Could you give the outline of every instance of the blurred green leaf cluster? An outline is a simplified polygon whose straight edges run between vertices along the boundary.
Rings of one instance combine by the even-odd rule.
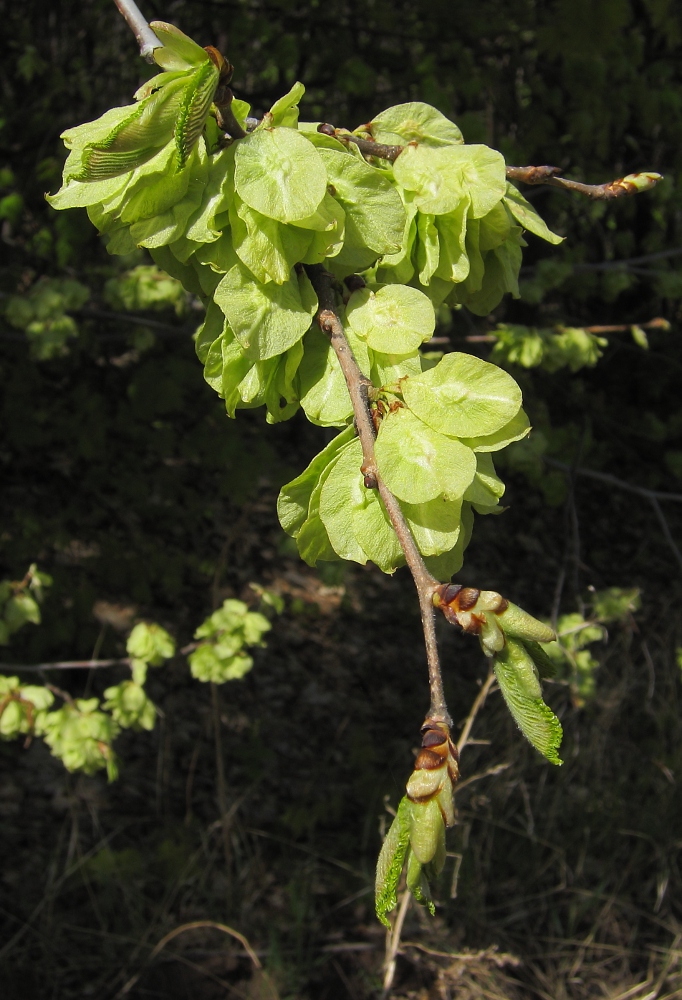
[[[75,319],[67,313],[80,309],[90,298],[90,290],[81,282],[71,279],[43,278],[32,286],[26,294],[9,296],[2,304],[3,316],[12,327],[25,331],[28,338],[33,356],[38,360],[49,360],[67,353],[69,340],[78,336],[78,326]]]
[[[590,601],[590,613],[586,616],[578,612],[561,615],[557,621],[557,639],[546,646],[547,654],[555,665],[558,678],[569,681],[574,703],[578,707],[586,705],[594,698],[596,690],[595,672],[601,664],[589,647],[599,642],[604,643],[608,637],[606,625],[623,625],[640,606],[640,593],[638,589],[628,589],[613,587],[603,591],[595,592]]]
[[[201,640],[189,656],[190,670],[195,678],[205,682],[222,683],[243,677],[253,667],[253,660],[246,650],[251,647],[264,645],[262,637],[273,626],[262,613],[250,611],[244,602],[228,598],[220,608],[207,618],[195,631],[195,638]]]

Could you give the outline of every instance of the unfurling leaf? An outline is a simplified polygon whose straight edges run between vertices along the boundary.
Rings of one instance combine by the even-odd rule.
[[[438,876],[443,869],[446,857],[445,830],[455,822],[453,787],[459,775],[457,750],[450,738],[448,726],[439,721],[427,719],[422,729],[422,748],[417,757],[414,770],[407,784],[407,793],[401,801],[396,816],[387,835],[378,861],[376,879],[376,912],[383,924],[390,926],[386,915],[396,906],[396,890],[401,871],[407,858],[407,886],[417,902],[428,907],[433,915],[435,911],[431,896],[429,880]]]
[[[394,819],[384,840],[377,864],[375,884],[375,907],[378,918],[387,927],[391,927],[387,915],[397,904],[396,892],[409,844],[410,812],[410,802],[405,796],[401,801]]]
[[[521,642],[508,638],[504,649],[497,653],[494,660],[495,674],[506,703],[515,721],[530,743],[552,763],[559,766],[562,762],[557,753],[562,739],[562,728],[558,719],[542,699],[537,669],[531,657]]]

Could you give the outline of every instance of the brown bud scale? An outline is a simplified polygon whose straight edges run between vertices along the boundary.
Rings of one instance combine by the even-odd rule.
[[[431,748],[447,743],[448,737],[443,733],[433,729],[429,729],[425,733],[422,740],[422,747],[427,748]]]
[[[456,601],[457,605],[457,610],[462,611],[468,611],[474,608],[480,596],[480,590],[475,588],[466,587],[461,590]]]
[[[421,749],[415,761],[414,770],[435,770],[441,768],[445,763],[446,754],[442,755],[429,749]]]

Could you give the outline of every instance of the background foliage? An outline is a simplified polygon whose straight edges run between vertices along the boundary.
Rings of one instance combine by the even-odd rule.
[[[182,645],[226,597],[255,602],[252,579],[280,589],[287,606],[246,680],[228,686],[218,707],[179,659],[150,675],[149,689],[164,715],[154,734],[124,733],[120,782],[69,777],[41,745],[0,744],[5,970],[8,997],[113,996],[162,936],[181,922],[209,917],[237,926],[259,950],[281,996],[374,996],[383,943],[371,914],[370,887],[380,834],[409,774],[411,750],[426,704],[416,603],[404,570],[392,580],[360,567],[319,575],[302,567],[276,524],[276,491],[329,439],[300,419],[266,429],[257,413],[229,421],[201,373],[190,336],[202,315],[139,254],[122,261],[106,256],[83,212],[52,212],[42,197],[59,186],[62,129],[128,100],[147,72],[126,27],[110,2],[65,3],[7,9],[0,143],[2,442],[0,446],[0,579],[21,579],[33,561],[54,579],[42,607],[43,625],[18,631],[2,657],[15,664],[124,654],[126,632],[139,617],[160,621]],[[520,740],[496,694],[476,726],[477,744],[463,757],[464,777],[508,765],[458,794],[461,823],[452,836],[434,937],[410,916],[405,939],[444,952],[469,949],[480,958],[459,963],[407,947],[395,989],[403,996],[595,996],[602,985],[612,998],[645,981],[640,995],[672,996],[679,987],[680,700],[679,561],[648,498],[569,471],[585,467],[652,490],[679,492],[682,473],[679,334],[682,256],[650,257],[682,247],[680,196],[682,14],[672,0],[576,2],[247,3],[197,2],[146,3],[144,14],[175,22],[202,44],[215,44],[235,62],[235,92],[261,113],[298,78],[306,84],[305,117],[353,128],[390,104],[414,98],[431,102],[458,123],[467,139],[497,146],[511,164],[554,163],[578,179],[601,181],[641,169],[661,170],[667,180],[647,196],[604,205],[534,188],[531,201],[567,242],[555,249],[530,239],[520,302],[504,302],[489,320],[455,312],[436,331],[458,349],[488,355],[496,324],[552,328],[669,321],[648,332],[648,351],[626,331],[609,334],[596,367],[554,371],[514,366],[535,429],[530,448],[515,450],[504,470],[510,511],[480,523],[458,580],[501,591],[538,614],[590,615],[591,588],[641,588],[642,605],[609,627],[609,644],[588,646],[599,669],[565,671],[548,698],[566,728],[565,767],[550,772]],[[269,995],[246,959],[217,933],[201,930],[179,938],[133,987],[130,996],[225,996],[225,981],[250,996]],[[443,653],[454,716],[464,719],[484,672],[479,652],[444,626]],[[115,670],[50,678],[85,698],[125,679]],[[216,751],[224,770],[230,831],[220,836]],[[679,538],[677,504],[662,501],[668,532]]]

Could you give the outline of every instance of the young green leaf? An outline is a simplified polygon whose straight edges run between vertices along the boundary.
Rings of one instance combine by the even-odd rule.
[[[445,823],[437,800],[435,797],[425,802],[410,802],[410,845],[420,864],[425,865],[433,861],[438,851],[440,842],[445,839]]]
[[[503,613],[498,615],[498,620],[506,635],[518,640],[549,643],[556,639],[556,633],[552,627],[536,619],[515,604],[509,602],[507,607]]]
[[[562,762],[557,753],[562,739],[562,728],[558,719],[541,698],[536,667],[523,645],[508,638],[504,649],[495,655],[494,671],[506,703],[515,721],[530,743],[552,763],[559,766]]]
[[[533,207],[513,185],[508,182],[504,203],[517,221],[524,229],[552,244],[557,245],[564,241],[564,237],[559,236],[551,231],[545,222]]]
[[[305,219],[314,213],[326,195],[327,179],[324,165],[317,150],[301,133],[285,127],[259,129],[239,141],[235,154],[235,186],[239,195],[247,205],[269,218],[285,223],[291,223]]]
[[[390,284],[375,291],[365,288],[355,292],[350,297],[346,311],[349,326],[357,336],[365,340],[371,349],[387,354],[408,354],[416,350],[420,344],[432,336],[435,326],[435,315],[432,303],[421,291],[404,285]]]
[[[354,427],[350,426],[339,434],[317,455],[313,459],[303,473],[281,488],[277,504],[278,517],[284,530],[295,537],[307,517],[311,494],[323,470],[336,458],[343,447],[355,437]]]
[[[476,472],[476,459],[473,452],[460,442],[447,437],[426,424],[411,411],[401,407],[385,416],[380,427],[375,449],[378,468],[388,488],[400,499],[412,504],[422,504],[440,497],[449,500],[460,498],[471,484]]]
[[[165,70],[188,70],[210,61],[208,53],[173,24],[161,21],[152,21],[150,25],[163,47],[154,49],[154,61]]]
[[[435,108],[422,102],[412,102],[391,107],[376,116],[368,126],[370,132],[375,141],[391,145],[399,145],[414,142],[436,147],[464,143],[462,134],[458,127]]]
[[[174,136],[179,166],[183,167],[202,132],[219,82],[219,71],[211,61],[207,61],[188,77],[182,98],[174,130]]]
[[[444,356],[437,365],[419,376],[406,378],[401,385],[405,403],[422,420],[435,430],[456,437],[467,437],[492,434],[499,430],[517,414],[522,402],[521,391],[514,379],[506,372],[487,362],[466,354],[451,353]]]
[[[401,801],[394,819],[384,840],[377,864],[375,884],[375,907],[378,918],[387,927],[391,927],[386,915],[397,906],[397,887],[403,867],[409,842],[410,810],[410,802],[405,795]]]
[[[306,275],[297,275],[293,272],[289,281],[282,285],[271,282],[265,285],[255,281],[249,271],[241,264],[237,264],[227,273],[215,290],[214,298],[227,317],[229,324],[244,350],[253,360],[264,360],[281,354],[302,338],[310,326],[317,307],[317,299]]]

